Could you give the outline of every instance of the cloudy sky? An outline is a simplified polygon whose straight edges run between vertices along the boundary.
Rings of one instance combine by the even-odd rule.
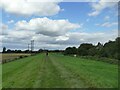
[[[36,50],[41,48],[52,49],[64,49],[69,46],[74,46],[78,47],[81,43],[91,43],[96,44],[99,42],[104,43],[110,40],[115,40],[115,39],[118,35],[118,7],[117,2],[106,2],[106,0],[97,0],[97,2],[56,2],[36,2],[32,2],[25,0],[1,0],[0,3],[0,25],[1,29],[0,38],[0,42],[2,39],[2,45],[1,47],[5,46],[8,49],[27,49],[27,47],[31,40],[35,40],[35,48]]]

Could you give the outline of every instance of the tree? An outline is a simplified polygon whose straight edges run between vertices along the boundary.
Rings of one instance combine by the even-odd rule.
[[[116,57],[119,61],[120,59],[120,37],[117,37],[116,40]]]
[[[77,54],[77,50],[76,47],[70,47],[66,48],[66,50],[64,52],[65,55],[72,54]]]
[[[99,41],[96,47],[96,49],[100,50],[104,47],[103,46]]]
[[[117,59],[118,57],[117,58],[118,52],[118,45],[116,40],[114,41],[110,41],[104,44],[103,48],[100,50],[99,55],[101,57],[105,57]]]
[[[94,45],[88,43],[84,43],[79,46],[78,49],[75,47],[70,47],[66,48],[65,52],[63,53],[66,54],[77,54],[81,56],[94,56],[103,57],[112,58],[120,60],[120,49],[119,51],[120,43],[120,37],[117,37],[115,41],[110,41],[110,40],[103,45],[99,42],[98,43],[95,47]]]
[[[3,51],[1,52],[5,53],[6,51],[6,47],[3,47]]]
[[[38,52],[40,53],[44,51],[43,49],[39,49]]]
[[[94,47],[92,49],[91,47],[88,51],[88,55],[93,56],[98,56],[98,54],[99,50]]]
[[[89,49],[90,49],[94,47],[92,44],[85,43],[81,44],[78,48],[78,54],[82,56],[84,56],[89,55],[89,51],[88,53]]]
[[[9,49],[8,48],[7,53],[12,53],[13,51]]]

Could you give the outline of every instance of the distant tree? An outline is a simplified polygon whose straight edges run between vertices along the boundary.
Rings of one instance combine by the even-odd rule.
[[[94,47],[92,49],[91,47],[88,51],[88,55],[93,56],[98,56],[99,50]]]
[[[96,56],[103,57],[112,58],[120,60],[120,47],[119,49],[120,45],[120,37],[117,37],[115,41],[110,41],[110,40],[103,45],[99,42],[98,43],[95,47],[94,45],[88,43],[84,43],[79,46],[78,49],[75,47],[67,47],[64,52],[64,54],[69,54],[67,55],[72,54],[77,54],[81,56],[90,56],[88,55],[92,56]]]
[[[78,54],[82,56],[84,56],[89,55],[89,51],[88,53],[89,49],[90,49],[94,47],[92,44],[85,43],[81,44],[78,48]]]
[[[108,57],[112,58],[115,53],[115,47],[116,49],[115,41],[110,41],[107,43],[105,43],[104,47],[106,54],[107,52]]]
[[[43,49],[39,49],[38,52],[40,53],[44,51]]]
[[[25,51],[23,51],[24,53],[29,53],[29,50],[25,50]],[[22,51],[21,52],[22,52]]]
[[[22,53],[22,51],[20,50],[15,50],[11,52],[18,53]]]
[[[99,52],[99,57],[108,57],[108,54],[104,48]]]
[[[6,51],[6,47],[3,47],[3,51],[1,52],[5,53]]]
[[[115,41],[108,41],[110,42],[106,42],[103,47],[100,51],[99,56],[102,57],[114,58],[117,59],[118,51],[117,53],[118,49],[117,46],[117,42]]]
[[[63,53],[67,55],[68,54],[77,54],[77,48],[75,47],[69,47],[65,49],[67,50],[63,51],[65,52]]]
[[[22,51],[21,50],[17,50],[17,53],[22,53]]]
[[[115,55],[118,60],[120,60],[120,37],[117,37],[116,40],[116,55]]]
[[[100,50],[104,47],[103,46],[99,41],[96,47],[96,49]]]
[[[77,48],[76,47],[72,47],[72,54],[77,54]]]
[[[8,48],[7,53],[9,53],[13,52],[13,51],[9,49]]]

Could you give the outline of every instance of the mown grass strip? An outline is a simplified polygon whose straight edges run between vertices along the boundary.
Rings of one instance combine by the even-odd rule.
[[[19,60],[13,62],[7,63],[3,65],[3,87],[6,88],[20,88],[18,87],[22,88],[20,87],[25,88],[31,88],[35,81],[34,81],[37,76],[39,71],[38,66],[39,68],[39,63],[41,63],[41,58],[44,56],[40,55],[35,55],[37,56],[33,56]]]
[[[3,79],[3,87],[6,88],[86,88],[114,88],[118,87],[118,66],[116,65],[111,64],[97,61],[87,59],[79,58],[75,57],[65,56],[61,54],[49,54],[48,58],[47,56],[46,58],[45,54],[39,54],[37,55],[25,58],[12,62],[4,64],[3,65],[3,75],[2,73]]]
[[[67,68],[80,77],[88,86],[89,87],[105,87],[107,88],[110,87],[108,88],[113,87],[118,87],[118,66],[116,65],[114,65],[107,63],[96,61],[91,60],[87,59],[73,57],[65,56],[57,54],[53,54],[52,56],[58,59],[55,59],[60,63],[62,64]]]
[[[60,70],[61,76],[62,80],[63,79],[65,83],[65,87],[68,88],[86,88],[86,87],[83,81],[77,76],[73,73],[66,67],[65,68],[64,64],[60,63],[57,59],[57,58],[50,56],[52,62],[56,67],[59,72]]]
[[[40,72],[38,76],[39,76],[37,80],[37,81],[36,85],[37,83],[36,87],[43,88],[58,88],[65,87],[64,84],[65,86],[64,82],[60,76],[60,73],[59,72],[53,64],[49,58],[50,57],[45,57],[44,61],[43,59],[43,64],[40,70]]]

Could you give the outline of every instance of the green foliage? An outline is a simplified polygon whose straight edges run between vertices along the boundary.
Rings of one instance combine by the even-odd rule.
[[[111,41],[107,42],[103,45],[99,42],[98,43],[96,46],[88,43],[84,43],[79,46],[76,50],[77,50],[77,54],[81,56],[92,56],[105,57],[109,58],[120,59],[120,49],[119,51],[120,43],[120,37],[118,37],[118,39],[117,37],[115,41]],[[74,52],[73,48],[69,47],[67,49],[66,47],[65,53],[68,54],[75,54],[72,52]]]
[[[66,49],[64,53],[65,55],[72,54],[77,54],[77,50],[76,47],[70,47],[66,48]]]
[[[120,37],[119,37],[117,38],[116,39],[116,46],[117,44],[116,50],[117,54],[115,54],[117,57],[119,61],[120,59]]]
[[[94,48],[90,48],[88,51],[88,55],[93,56],[97,56],[99,52],[98,48],[97,50],[96,47],[92,47]]]
[[[6,47],[3,47],[3,51],[1,52],[5,53],[6,51]]]
[[[78,47],[78,55],[84,56],[89,55],[89,54],[88,50],[94,47],[92,44],[84,43],[82,44]]]
[[[118,59],[117,54],[118,56],[118,52],[117,43],[116,41],[110,41],[106,43],[105,43],[102,49],[103,50],[101,50],[99,55],[102,57],[105,57]]]

